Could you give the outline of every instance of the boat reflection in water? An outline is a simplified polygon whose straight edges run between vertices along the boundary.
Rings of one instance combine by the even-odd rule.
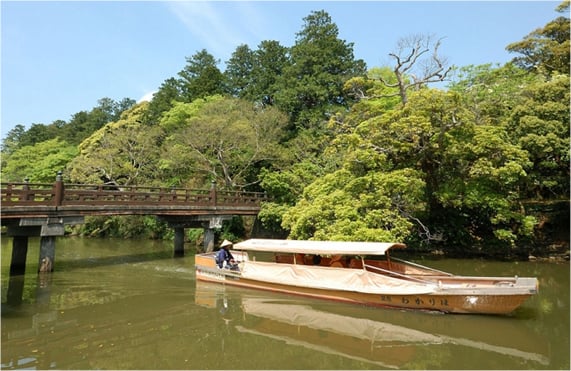
[[[246,289],[235,288],[197,281],[196,304],[217,309],[225,316],[231,311],[232,319],[225,320],[239,332],[284,342],[289,345],[300,346],[315,351],[376,365],[382,368],[408,368],[424,364],[426,355],[435,351],[437,347],[463,347],[479,357],[493,356],[513,358],[515,364],[549,365],[549,358],[537,348],[538,342],[534,335],[517,325],[517,320],[510,318],[494,318],[479,316],[448,316],[432,313],[386,310],[382,311],[336,303],[326,304],[269,293],[265,295]],[[450,357],[456,357],[458,348],[449,352]],[[382,317],[382,321],[370,317]],[[437,352],[444,355],[448,352]]]

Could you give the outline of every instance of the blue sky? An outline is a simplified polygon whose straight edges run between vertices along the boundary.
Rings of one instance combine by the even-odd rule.
[[[78,1],[0,1],[1,16],[1,78],[0,83],[1,105],[1,138],[18,123],[29,128],[32,123],[49,124],[58,119],[69,121],[74,113],[91,110],[103,96],[119,101],[125,97],[139,100],[155,90],[167,79],[175,76],[186,65],[186,58],[204,49],[221,61],[220,70],[239,44],[246,44],[255,50],[262,40],[277,40],[284,46],[293,46],[296,34],[303,28],[303,18],[315,10],[326,10],[339,29],[339,38],[354,43],[354,57],[365,60],[368,68],[392,64],[387,54],[394,50],[398,39],[415,33],[432,34],[444,38],[440,52],[453,65],[460,66],[507,62],[515,56],[504,51],[508,44],[518,40],[560,15],[554,10],[561,1],[439,1],[252,1],[139,1]]]

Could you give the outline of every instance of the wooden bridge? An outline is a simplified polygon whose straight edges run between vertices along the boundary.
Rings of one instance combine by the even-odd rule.
[[[65,184],[59,179],[54,184],[8,183],[1,183],[1,215],[2,225],[9,225],[14,219],[29,218],[51,218],[96,215],[148,215],[171,216],[208,215],[255,215],[259,212],[261,202],[268,200],[264,193],[228,191],[218,191],[214,185],[209,190],[136,186],[122,186],[71,184]]]
[[[55,237],[65,235],[65,225],[75,225],[84,223],[84,216],[141,215],[153,215],[165,222],[175,230],[174,256],[184,256],[184,228],[205,228],[204,248],[212,251],[214,242],[214,229],[222,227],[222,222],[236,215],[257,215],[260,210],[261,203],[268,200],[265,194],[253,192],[218,191],[213,182],[210,189],[192,189],[139,186],[64,184],[61,173],[58,173],[55,183],[51,184],[22,182],[23,183],[1,183],[0,192],[0,223],[7,228],[7,235],[13,239],[11,274],[22,274],[25,270],[25,264],[29,237],[40,236],[39,271],[52,271],[55,257]]]

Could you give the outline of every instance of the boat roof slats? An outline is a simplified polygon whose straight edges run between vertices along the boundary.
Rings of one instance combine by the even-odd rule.
[[[268,239],[250,239],[236,244],[232,247],[237,250],[258,251],[271,252],[296,253],[326,255],[383,255],[391,248],[404,248],[405,244],[397,243],[375,242],[358,242],[336,241],[290,240]]]

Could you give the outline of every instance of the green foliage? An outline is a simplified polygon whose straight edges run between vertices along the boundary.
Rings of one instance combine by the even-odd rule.
[[[287,121],[284,115],[272,107],[260,108],[247,101],[229,98],[210,100],[197,109],[196,105],[179,104],[174,107],[177,113],[166,114],[162,124],[170,131],[177,128],[167,139],[163,157],[174,160],[167,163],[163,162],[162,166],[168,168],[170,172],[179,172],[203,179],[201,183],[208,184],[210,180],[214,180],[229,189],[243,188],[259,182],[256,174],[252,174],[250,170],[264,161],[271,161],[275,156],[277,144],[283,136],[283,129]]]
[[[331,21],[331,17],[324,11],[317,11],[304,18],[305,23],[304,27],[296,36],[296,43],[290,50],[290,63],[285,66],[277,84],[279,89],[276,93],[275,99],[276,105],[290,116],[291,131],[300,128],[320,127],[328,115],[348,106],[351,99],[343,90],[344,85],[347,80],[353,77],[365,74],[365,63],[361,60],[355,60],[353,54],[353,44],[337,38],[339,33],[337,26]]]
[[[142,119],[145,124],[152,125],[156,125],[160,120],[163,113],[169,111],[173,106],[175,102],[182,100],[181,83],[176,79],[171,77],[163,82],[158,91],[154,93],[146,113]]]
[[[249,91],[253,86],[253,71],[255,63],[255,53],[246,45],[244,44],[237,47],[230,59],[226,64],[226,69],[224,73],[227,90],[233,97],[244,98],[250,95]]]
[[[389,173],[371,171],[364,175],[355,177],[349,170],[342,169],[317,180],[305,189],[302,199],[285,213],[283,220],[283,226],[291,231],[290,237],[300,239],[373,241],[403,241],[410,233],[412,224],[406,216],[417,209],[422,205],[423,183],[418,173],[410,169],[397,170]]]
[[[530,84],[522,91],[522,102],[513,111],[507,126],[513,140],[523,149],[527,151],[533,164],[528,181],[525,186],[526,192],[525,196],[535,198],[569,198],[569,138],[569,129],[570,115],[569,110],[570,94],[569,75],[557,75],[546,81],[541,81]]]
[[[2,182],[21,182],[27,177],[31,183],[54,183],[57,172],[63,170],[70,161],[72,161],[77,154],[77,150],[75,146],[71,146],[65,142],[58,139],[52,139],[32,145],[21,147],[2,160],[6,163],[2,168]]]
[[[23,146],[21,138],[26,132],[24,125],[18,124],[12,129],[8,132],[2,142],[1,147],[2,155],[4,156],[12,154],[19,147]]]
[[[192,243],[197,244],[203,236],[204,232],[205,231],[201,228],[191,228],[187,230],[187,237],[188,241]]]
[[[179,71],[181,95],[184,102],[191,102],[196,99],[203,98],[209,96],[223,93],[223,86],[224,76],[217,66],[218,61],[204,49],[194,54],[192,57],[187,57],[187,64],[182,71]]]
[[[236,241],[240,240],[240,237],[245,235],[246,232],[243,219],[239,216],[234,216],[228,221],[224,221],[222,226],[222,230],[220,232],[220,239],[222,240],[226,239],[230,241]]]
[[[80,233],[85,236],[94,237],[126,238],[145,239],[172,239],[172,232],[165,223],[161,222],[154,216],[134,216],[90,217],[86,217]]]
[[[513,63],[530,71],[539,72],[548,77],[555,72],[569,75],[570,71],[570,17],[560,16],[547,24],[542,28],[537,29],[526,36],[523,40],[511,44],[506,47],[508,51],[521,54],[523,55],[514,58]],[[558,12],[568,14],[570,5],[569,1],[563,1],[557,9]]]
[[[457,80],[449,85],[449,89],[460,94],[466,103],[466,107],[473,113],[476,125],[504,125],[515,107],[522,104],[524,98],[521,93],[522,89],[535,81],[539,80],[538,76],[529,73],[513,64],[509,63],[503,66],[493,66],[489,64],[463,67],[458,69],[456,75]]]
[[[158,145],[161,139],[162,129],[156,126],[151,128],[141,123],[141,119],[144,115],[149,102],[144,102],[134,107],[124,114],[120,120],[108,124],[94,133],[79,145],[80,153],[69,166],[69,174],[73,182],[93,184],[112,181],[126,185],[134,185],[142,183],[150,184],[159,177],[156,165],[160,154]]]
[[[283,72],[283,69],[289,64],[288,55],[288,48],[282,46],[278,41],[267,40],[260,43],[257,50],[254,52],[255,56],[254,64],[252,72],[252,82],[253,86],[249,88],[247,94],[244,95],[245,98],[255,102],[260,102],[264,105],[273,105],[277,91],[279,90],[278,81]]]
[[[282,224],[283,216],[291,207],[289,204],[278,203],[274,202],[267,202],[262,204],[261,210],[258,214],[257,218],[267,230],[277,233],[283,232]]]

